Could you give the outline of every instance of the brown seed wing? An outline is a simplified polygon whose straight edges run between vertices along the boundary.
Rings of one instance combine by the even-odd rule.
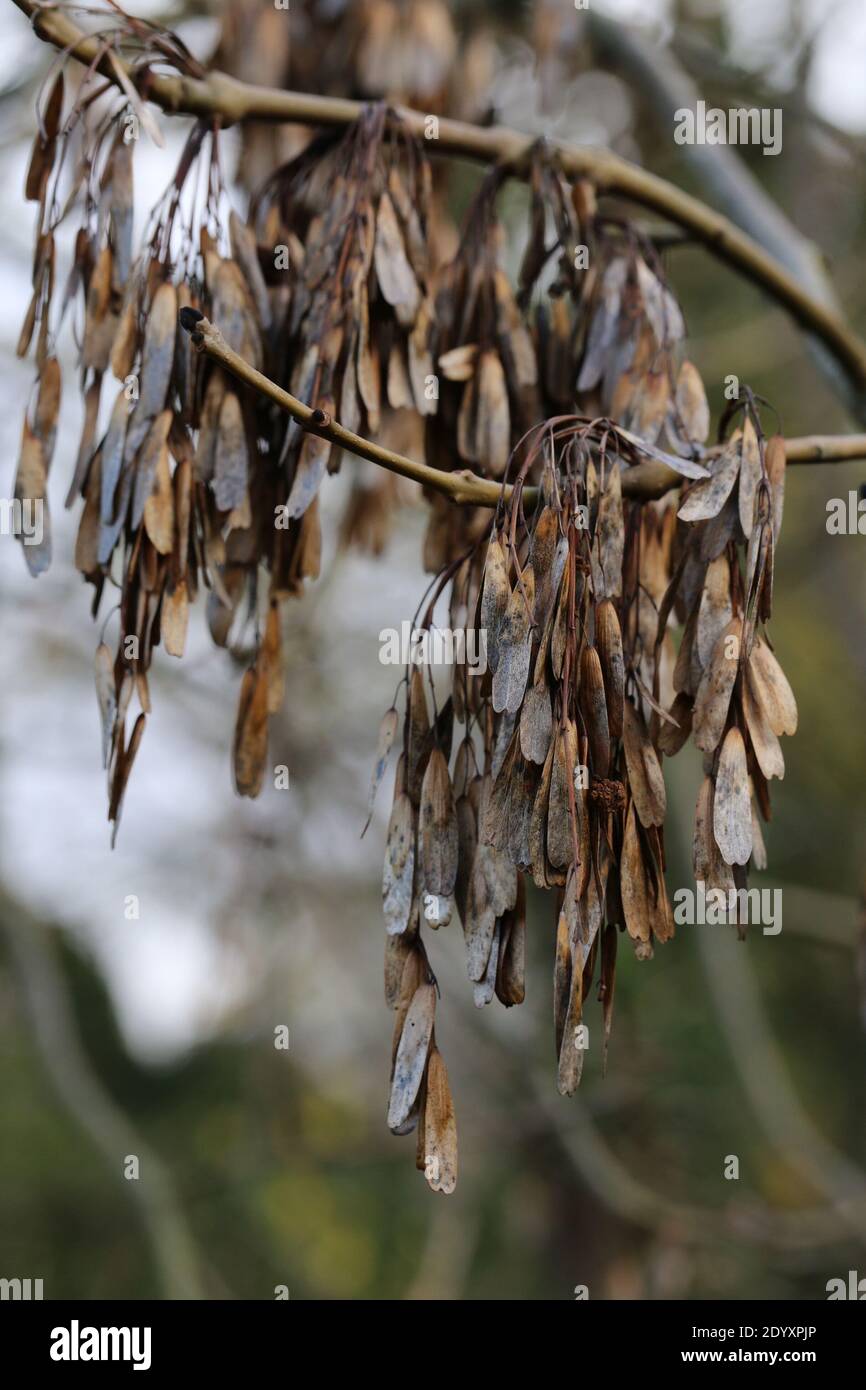
[[[498,650],[499,634],[508,609],[510,597],[506,551],[500,537],[493,535],[486,556],[480,613],[481,629],[486,635],[487,660],[491,671],[495,673],[498,663]]]
[[[268,682],[263,663],[256,661],[245,673],[242,683],[235,731],[233,763],[236,789],[240,796],[257,797],[263,783],[268,741]]]
[[[522,580],[515,583],[498,635],[497,645],[497,665],[492,688],[493,708],[498,713],[504,711],[512,715],[520,708],[528,679],[532,645],[531,618],[534,608],[535,585],[531,563],[523,571]]]
[[[710,425],[710,413],[705,390],[700,374],[694,364],[688,360],[683,360],[678,375],[675,399],[678,415],[685,429],[687,438],[691,441],[704,444],[708,436]]]
[[[331,442],[315,434],[307,433],[301,446],[294,478],[287,503],[287,515],[291,518],[302,516],[307,510],[316,496],[327,468],[332,448]],[[326,402],[322,407],[330,412],[333,408],[332,403]]]
[[[417,280],[407,257],[405,245],[391,198],[385,191],[380,199],[377,211],[374,256],[376,275],[383,296],[390,305],[403,308],[410,322],[414,321],[420,302],[420,292]]]
[[[390,1129],[398,1129],[406,1122],[414,1105],[426,1066],[433,1028],[435,1012],[435,986],[424,981],[416,990],[406,1015],[395,1060],[387,1122]]]
[[[666,809],[666,796],[664,780],[658,757],[649,737],[643,717],[628,699],[624,704],[623,738],[629,782],[636,810],[641,822],[646,827],[663,825]]]
[[[132,418],[138,421],[146,421],[163,410],[165,403],[175,355],[175,343],[177,328],[177,293],[174,286],[164,282],[157,290],[150,305],[145,332],[138,402]]]
[[[431,1049],[427,1070],[424,1122],[425,1175],[432,1191],[448,1194],[454,1191],[457,1180],[458,1154],[456,1119],[445,1064],[435,1044]]]
[[[591,552],[594,562],[594,584],[597,599],[618,597],[622,590],[622,568],[624,548],[624,532],[620,468],[617,462],[609,471],[604,490],[600,497],[595,539]]]
[[[692,720],[695,742],[698,748],[707,753],[714,752],[722,736],[739,667],[740,640],[742,633],[742,618],[732,619],[718,639],[709,663],[702,677],[696,694]]]
[[[395,798],[388,829],[383,877],[383,908],[386,930],[390,934],[402,934],[410,923],[414,893],[415,847],[416,833],[414,808],[407,794],[403,792]]]
[[[695,639],[698,660],[702,670],[707,667],[719,637],[730,621],[732,616],[730,565],[726,556],[721,556],[709,564],[699,605]]]
[[[600,658],[595,647],[585,646],[581,659],[580,705],[586,722],[589,738],[592,769],[595,776],[604,778],[608,775],[610,756],[610,735],[608,723],[606,694]]]
[[[550,697],[545,681],[542,679],[526,690],[520,717],[520,745],[524,758],[537,764],[543,765],[546,759],[552,734],[552,715]]]
[[[750,739],[755,756],[762,773],[766,779],[783,778],[785,769],[784,760],[779,740],[770,727],[763,710],[754,692],[750,663],[747,667],[742,688],[742,698],[743,710]]]
[[[621,629],[615,606],[610,599],[605,599],[596,609],[596,645],[603,674],[610,736],[617,739],[622,735],[625,675]]]
[[[377,793],[386,769],[389,755],[398,727],[398,713],[396,708],[392,706],[386,712],[380,724],[377,743],[376,758],[371,778],[367,801],[368,821],[372,813]]]
[[[775,655],[763,639],[757,639],[753,646],[749,658],[749,673],[754,695],[765,715],[770,728],[778,736],[785,734],[792,735],[796,732],[798,721],[797,705],[792,689]]]
[[[739,475],[739,514],[742,530],[747,539],[751,536],[754,519],[757,490],[762,474],[760,448],[752,420],[746,418],[740,442],[741,454],[741,463]]]
[[[100,714],[102,738],[102,768],[108,768],[109,753],[114,732],[114,726],[117,709],[116,688],[113,657],[109,647],[103,642],[97,646],[95,657],[95,676],[97,696]]]
[[[486,350],[480,357],[477,376],[477,412],[475,424],[474,459],[483,468],[495,477],[501,476],[507,463],[510,452],[510,412],[505,374],[498,353]]]
[[[48,570],[51,560],[51,534],[47,495],[47,471],[42,441],[32,429],[25,415],[14,492],[14,499],[22,505],[22,521],[21,538],[24,557],[31,575],[35,577]]]
[[[173,589],[167,588],[164,594],[160,618],[160,627],[163,644],[168,655],[182,657],[185,649],[189,611],[189,599],[186,581],[182,578]]]
[[[660,752],[669,757],[676,755],[687,741],[692,730],[692,699],[680,691],[676,696],[667,720],[661,721],[658,733],[658,747]]]
[[[634,803],[632,801],[626,817],[620,868],[620,888],[626,928],[632,939],[638,942],[650,942],[651,926],[648,898],[648,891]]]
[[[711,476],[694,484],[677,513],[681,520],[690,522],[709,519],[718,515],[728,498],[735,484],[740,467],[739,444],[731,442],[715,457],[711,464]]]
[[[446,760],[440,749],[434,748],[430,756],[422,783],[419,823],[419,845],[421,864],[421,886],[425,892],[449,899],[453,893],[457,875],[458,853],[458,830],[452,789]]]
[[[747,864],[752,848],[752,819],[750,790],[745,747],[739,728],[732,727],[725,737],[720,756],[713,800],[713,828],[715,840],[726,864]]]

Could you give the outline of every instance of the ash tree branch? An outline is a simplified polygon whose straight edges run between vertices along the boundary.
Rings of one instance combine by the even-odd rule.
[[[817,299],[796,276],[730,220],[664,180],[605,150],[552,142],[551,147],[565,176],[589,178],[601,194],[618,194],[660,214],[689,233],[715,255],[784,306],[807,332],[817,338],[840,367],[850,395],[866,409],[866,346],[830,305]],[[113,52],[111,62],[101,47],[105,42],[83,32],[60,7],[45,7],[37,0],[13,0],[30,20],[39,37],[95,68],[121,88],[118,66],[133,83],[146,77],[146,97],[167,112],[219,117],[223,126],[243,120],[259,120],[342,127],[356,120],[363,110],[362,103],[248,85],[214,69],[202,78],[131,69]],[[439,117],[437,139],[426,142],[435,152],[504,165],[512,176],[526,178],[536,140],[504,127],[483,127]],[[397,108],[398,117],[418,140],[426,139],[427,115],[407,108]]]
[[[324,411],[310,407],[265,376],[227,345],[218,327],[194,310],[186,309],[181,312],[181,326],[191,334],[194,347],[289,414],[302,428],[353,454],[447,496],[457,504],[495,507],[502,499],[509,501],[513,486],[485,479],[467,470],[444,472],[381,446],[344,427]],[[812,436],[786,440],[786,454],[788,463],[835,462],[866,457],[866,434],[847,436]],[[622,476],[622,495],[639,502],[658,498],[683,482],[682,476],[661,462],[649,461],[626,469]],[[539,489],[530,487],[523,489],[523,499],[529,507],[537,501]]]
[[[703,192],[797,280],[805,293],[832,315],[839,315],[838,298],[815,245],[807,241],[762,185],[733,146],[686,144],[677,147],[679,156]],[[672,132],[678,110],[695,109],[700,93],[669,47],[654,45],[637,28],[622,24],[593,7],[586,18],[600,59],[621,72],[646,97],[660,132]],[[828,353],[828,342],[809,338],[808,349],[833,390],[842,397],[860,423],[866,423],[866,393],[847,376],[840,373],[837,357]]]

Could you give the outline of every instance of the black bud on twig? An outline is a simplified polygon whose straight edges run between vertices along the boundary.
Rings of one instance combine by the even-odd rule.
[[[330,414],[319,408],[315,408],[312,414],[312,420],[315,425],[322,427],[328,427],[331,422]]]
[[[188,332],[192,332],[198,322],[204,318],[203,313],[197,309],[190,307],[185,307],[180,310],[179,316],[181,327]]]

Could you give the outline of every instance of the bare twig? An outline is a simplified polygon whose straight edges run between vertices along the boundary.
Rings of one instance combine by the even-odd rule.
[[[818,301],[798,279],[730,220],[664,180],[606,150],[563,144],[550,144],[566,176],[590,178],[600,193],[618,194],[651,209],[688,231],[694,238],[785,307],[806,331],[816,336],[839,363],[858,401],[866,400],[866,346],[830,306]],[[291,92],[245,84],[215,69],[202,78],[157,74],[145,69],[126,70],[131,80],[139,81],[147,75],[146,97],[167,112],[219,117],[223,126],[243,120],[281,121],[322,126],[346,126],[358,118],[364,107],[358,102]],[[427,141],[436,152],[504,165],[515,177],[526,177],[535,139],[504,127],[483,127],[439,117],[435,140]],[[115,68],[100,51],[100,41],[79,29],[61,9],[43,7],[38,0],[13,0],[30,19],[38,36],[91,65],[120,86]],[[407,128],[420,140],[428,136],[428,119],[424,113],[401,107],[396,112]]]
[[[786,440],[786,458],[788,463],[841,462],[866,459],[866,434],[852,434],[839,436],[827,435],[809,435]]]
[[[458,504],[495,507],[503,497],[508,502],[513,487],[482,478],[468,470],[445,472],[387,449],[347,429],[323,411],[313,409],[289,393],[256,369],[227,345],[218,328],[202,317],[184,321],[198,350],[218,362],[238,378],[281,407],[305,429],[358,456],[443,494]],[[790,463],[827,462],[866,458],[866,435],[846,436],[811,436],[786,440],[786,454]],[[647,501],[660,497],[684,481],[679,474],[661,462],[648,461],[625,470],[622,477],[622,494],[632,500]],[[538,499],[538,488],[529,487],[522,490],[526,506],[533,506]]]
[[[312,409],[251,366],[246,360],[229,348],[218,328],[202,316],[192,325],[192,341],[197,349],[219,363],[241,380],[278,405],[297,421],[303,428],[360,457],[447,495],[459,503],[495,507],[503,495],[501,484],[481,478],[467,470],[446,473],[421,462],[415,461],[368,440],[347,429],[321,410]],[[509,498],[512,488],[506,485],[504,497]]]

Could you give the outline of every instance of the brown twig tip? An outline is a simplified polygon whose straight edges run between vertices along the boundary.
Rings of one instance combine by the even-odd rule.
[[[180,326],[186,331],[192,333],[195,328],[205,317],[201,311],[192,307],[188,306],[181,309],[179,315]]]

